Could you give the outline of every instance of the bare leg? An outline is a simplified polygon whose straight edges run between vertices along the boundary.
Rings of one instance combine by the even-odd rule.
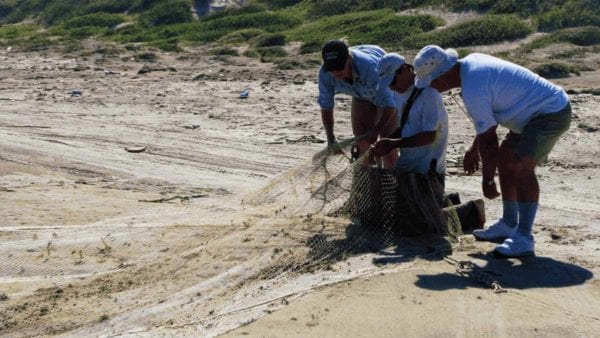
[[[353,98],[351,108],[351,118],[353,134],[356,136],[360,136],[365,134],[374,129],[378,115],[378,110],[376,106],[367,101],[355,98]],[[369,149],[370,145],[377,141],[377,137],[376,135],[369,138],[358,141],[356,145],[359,151],[359,156],[365,153]]]

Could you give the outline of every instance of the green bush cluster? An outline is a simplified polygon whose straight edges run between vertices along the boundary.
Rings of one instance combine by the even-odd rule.
[[[595,27],[588,27],[572,29],[568,29],[557,31],[533,41],[528,44],[521,47],[522,52],[529,52],[536,49],[545,47],[555,43],[565,42],[574,44],[580,46],[591,46],[600,44],[600,27]]]
[[[552,31],[572,27],[595,26],[600,25],[600,1],[594,0],[567,0],[559,6],[554,6],[536,16],[539,29],[543,31]]]
[[[187,0],[175,0],[177,1],[162,2],[158,3],[140,17],[141,22],[149,26],[157,26],[181,23],[191,22],[193,18],[190,9],[192,4]]]
[[[306,54],[318,52],[320,51],[323,45],[323,43],[319,41],[309,41],[302,43],[299,50],[300,54]]]
[[[426,15],[422,16],[399,16],[391,9],[346,14],[323,18],[316,21],[305,24],[287,32],[288,40],[305,41],[321,45],[328,40],[338,38],[347,37],[350,44],[357,44],[370,43],[388,46],[397,44],[408,36],[433,29],[444,22],[441,19]]]
[[[344,14],[356,12],[377,10],[380,9],[391,9],[395,11],[398,11],[430,3],[433,1],[421,0],[308,0],[310,7],[308,13],[310,17],[320,17]]]
[[[227,56],[239,56],[239,52],[236,49],[228,47],[219,47],[221,48],[217,48],[210,51],[210,53],[214,55]]]
[[[220,38],[218,42],[227,43],[241,43],[246,42],[251,39],[265,33],[262,29],[254,28],[250,28],[248,29],[243,29],[232,32],[225,35]]]
[[[475,45],[482,45],[521,38],[526,36],[533,31],[532,27],[524,21],[520,20],[515,15],[488,15],[482,18],[460,24],[445,29],[427,33],[420,34],[406,39],[403,44],[408,47],[419,48],[429,44],[436,44],[445,47],[461,47]]]
[[[553,62],[539,65],[533,68],[532,70],[539,75],[543,77],[548,79],[565,78],[570,76],[570,74],[575,74],[579,76],[580,72],[578,68],[574,66],[563,63]]]
[[[254,41],[254,46],[257,47],[280,46],[284,46],[286,42],[286,36],[280,33],[266,33],[256,37]]]

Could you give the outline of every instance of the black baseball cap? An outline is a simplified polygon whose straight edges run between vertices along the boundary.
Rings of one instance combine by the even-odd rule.
[[[326,43],[322,48],[323,66],[326,71],[332,71],[341,70],[344,68],[349,55],[348,47],[344,41],[338,40],[331,40]]]

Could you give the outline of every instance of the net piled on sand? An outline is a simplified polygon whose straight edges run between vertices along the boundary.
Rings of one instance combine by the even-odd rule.
[[[418,235],[433,235],[453,243],[462,233],[457,213],[451,209],[442,212],[442,208],[448,205],[441,183],[435,175],[426,176],[397,169],[389,170],[366,164],[368,153],[352,163],[347,155],[354,140],[347,140],[340,143],[341,152],[335,152],[325,149],[314,155],[312,159],[275,179],[262,189],[244,200],[244,205],[274,212],[271,217],[280,219],[289,224],[296,222],[314,225],[306,228],[305,245],[311,250],[301,263],[304,267],[314,265],[324,260],[339,259],[350,254],[368,251],[374,251],[399,244],[401,238]]]

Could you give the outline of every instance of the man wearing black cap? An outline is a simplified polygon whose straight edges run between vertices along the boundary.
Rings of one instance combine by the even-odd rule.
[[[385,55],[385,51],[378,46],[370,45],[364,45],[348,48],[345,42],[338,40],[333,40],[326,43],[322,49],[323,64],[319,73],[319,95],[318,102],[321,108],[321,115],[328,141],[328,146],[336,148],[337,144],[333,129],[334,121],[333,114],[335,93],[342,93],[352,96],[351,116],[353,135],[363,137],[356,144],[360,155],[368,150],[369,146],[377,141],[379,135],[386,136],[392,133],[397,127],[397,122],[394,95],[389,87],[378,89],[378,75],[376,68],[380,59]],[[392,151],[383,158],[385,168],[393,168],[397,159],[397,152]]]

